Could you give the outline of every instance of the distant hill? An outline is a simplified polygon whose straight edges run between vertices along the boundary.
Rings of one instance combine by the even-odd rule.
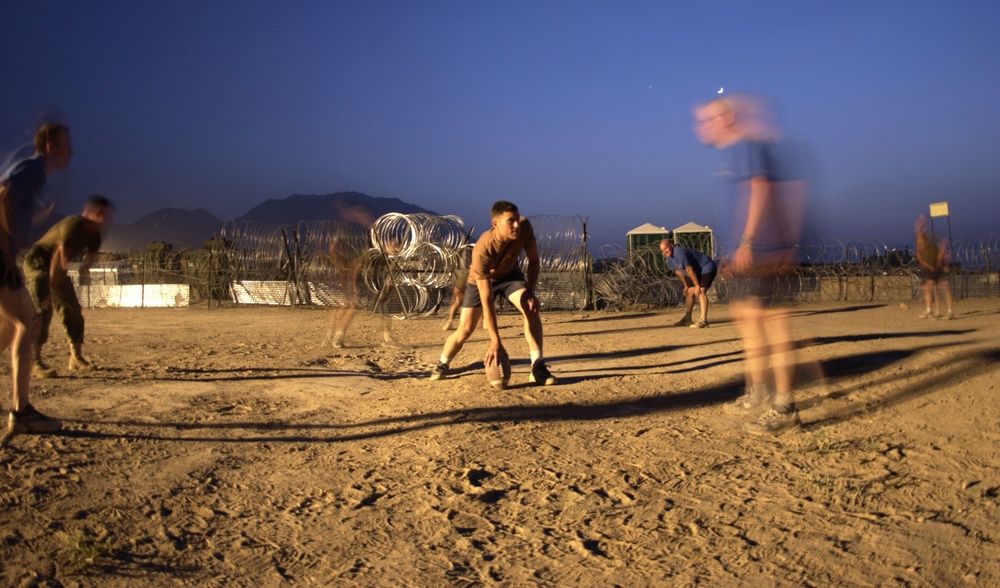
[[[270,199],[252,208],[245,214],[235,219],[236,223],[251,221],[274,225],[290,224],[295,225],[301,221],[352,220],[356,222],[370,221],[389,212],[437,214],[421,207],[393,198],[372,197],[358,192],[340,192],[326,195],[293,195],[283,199]],[[164,208],[128,224],[115,224],[110,227],[101,249],[107,252],[124,252],[145,249],[147,243],[161,241],[171,243],[175,250],[186,248],[201,248],[204,242],[218,235],[226,222],[202,209],[192,210]]]
[[[304,220],[350,220],[351,213],[367,210],[373,220],[387,213],[393,212],[405,214],[420,213],[437,214],[421,207],[393,198],[372,197],[358,192],[339,192],[326,195],[293,195],[281,200],[271,199],[259,204],[237,219],[237,223],[244,221],[255,221],[274,225],[295,224]]]
[[[224,221],[216,217],[203,209],[198,209],[193,211],[173,208],[164,208],[128,224],[112,224],[107,231],[101,249],[108,252],[124,252],[145,249],[147,243],[161,241],[171,243],[175,249],[192,248],[201,248],[204,241],[212,238],[221,231]]]

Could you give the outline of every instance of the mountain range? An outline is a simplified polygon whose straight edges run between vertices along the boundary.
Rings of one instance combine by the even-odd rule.
[[[228,221],[221,219],[202,209],[192,210],[164,208],[126,224],[115,224],[108,228],[101,249],[107,252],[122,252],[142,250],[151,242],[168,242],[176,250],[187,248],[194,249],[203,247],[205,241],[218,236],[225,225],[231,222],[237,225],[249,221],[278,226],[286,224],[295,225],[303,221],[348,220],[358,222],[370,221],[390,212],[406,214],[417,213],[438,214],[418,206],[393,198],[374,197],[358,192],[338,192],[325,195],[293,195],[283,199],[270,199],[252,208],[240,217]]]

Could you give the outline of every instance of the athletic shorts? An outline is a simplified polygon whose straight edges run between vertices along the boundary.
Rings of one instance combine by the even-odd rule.
[[[941,280],[945,273],[942,268],[937,268],[933,270],[930,270],[926,268],[922,268],[922,276],[924,280],[930,281],[935,283]]]
[[[516,292],[527,287],[523,274],[520,272],[516,271],[510,273],[498,280],[492,281],[492,292],[494,296],[502,292],[507,299]],[[481,300],[478,287],[474,284],[470,283],[465,290],[462,308],[474,308],[482,306],[482,300]]]
[[[710,272],[701,274],[698,275],[699,281],[699,286],[706,290],[710,288],[716,276],[717,272],[718,271],[714,270]],[[689,288],[695,286],[691,281],[690,277],[683,274],[684,286]]]
[[[795,278],[795,274],[776,274],[772,273],[762,274],[750,272],[746,273],[737,273],[727,280],[729,299],[733,301],[745,301],[751,299],[757,299],[764,308],[777,306],[791,302],[794,297],[793,281]]]

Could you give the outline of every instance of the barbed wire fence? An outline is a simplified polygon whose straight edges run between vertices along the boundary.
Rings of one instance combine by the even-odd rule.
[[[356,294],[358,307],[403,318],[431,314],[450,302],[455,271],[465,267],[465,251],[471,247],[472,232],[459,217],[447,216],[390,214],[379,218],[370,228],[343,221],[318,221],[278,226],[255,222],[226,222],[217,239],[205,243],[204,248],[175,251],[163,243],[150,243],[145,250],[109,255],[92,269],[87,284],[80,283],[78,293],[84,306],[258,305],[343,306]],[[541,272],[536,292],[545,310],[617,309],[673,306],[682,302],[680,282],[662,265],[650,262],[660,255],[657,245],[630,251],[618,246],[601,246],[593,257],[588,246],[587,219],[579,216],[540,215],[530,217],[539,245]],[[803,243],[798,256],[800,262],[784,274],[787,290],[796,302],[909,302],[921,298],[922,273],[909,244],[879,239],[860,240],[814,239]],[[949,282],[956,299],[1000,296],[1000,242],[994,235],[953,242]],[[709,295],[719,301],[726,301],[737,280],[722,270]],[[717,250],[716,257],[726,259],[730,252]],[[501,312],[513,312],[513,307],[501,305]],[[346,287],[355,278],[358,288]]]
[[[887,240],[813,240],[803,243],[798,252],[799,263],[789,266],[782,274],[785,292],[796,302],[909,302],[921,298],[922,272],[909,245]],[[659,254],[658,244],[652,244],[630,251],[618,246],[605,246],[600,249],[593,282],[599,304],[611,309],[621,309],[639,306],[656,307],[677,305],[682,301],[682,286],[670,271],[648,261]],[[1000,296],[1000,244],[995,236],[985,236],[979,240],[955,241],[952,246],[951,264],[947,279],[956,299]],[[739,287],[738,278],[726,273],[724,266],[708,294],[721,302],[727,300],[730,292]],[[728,259],[732,252],[716,249],[718,259]]]

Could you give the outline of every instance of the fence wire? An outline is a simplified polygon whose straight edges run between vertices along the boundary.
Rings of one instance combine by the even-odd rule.
[[[360,307],[395,316],[418,316],[434,312],[450,300],[456,270],[463,268],[472,235],[459,217],[391,214],[378,218],[370,228],[343,221],[306,222],[278,226],[255,222],[226,223],[218,237],[201,249],[175,251],[163,243],[150,244],[144,251],[108,255],[90,271],[87,283],[78,282],[81,301],[88,306],[144,306],[205,303],[343,306],[355,296]],[[530,216],[539,245],[541,272],[536,292],[544,308],[561,310],[671,306],[681,303],[681,282],[658,261],[660,254],[656,243],[631,251],[619,246],[602,246],[592,260],[587,241],[587,219],[579,216]],[[785,275],[787,291],[794,300],[806,302],[908,302],[921,298],[922,273],[909,243],[889,240],[812,239],[803,241],[796,264]],[[949,282],[956,298],[1000,296],[1000,242],[994,234],[952,243]],[[723,302],[737,284],[723,269],[708,295]],[[726,260],[731,252],[721,250],[716,257]]]
[[[463,268],[471,236],[460,217],[390,213],[379,218],[367,229],[351,222],[329,221],[277,226],[254,222],[226,223],[221,234],[220,247],[212,251],[227,285],[228,298],[234,303],[345,305],[354,294],[360,305],[381,313],[405,317],[433,313],[451,297],[456,271]],[[586,244],[586,220],[581,217],[551,216],[530,217],[540,245],[541,271],[537,293],[544,307],[556,309],[580,309],[586,305],[590,262]]]
[[[805,241],[798,251],[798,263],[788,267],[783,276],[784,290],[795,302],[909,302],[920,298],[923,275],[910,245],[889,240],[827,240],[814,239]],[[648,261],[660,255],[657,243],[630,251],[618,246],[602,246],[595,264],[594,289],[599,304],[609,308],[627,308],[637,306],[671,306],[681,303],[682,286],[668,269]],[[949,284],[956,298],[1000,296],[1000,250],[996,236],[986,236],[979,240],[955,241],[951,246],[951,263],[948,275]],[[740,279],[725,272],[725,262],[709,294],[718,300],[726,301]],[[733,253],[717,246],[717,257],[723,261]]]

